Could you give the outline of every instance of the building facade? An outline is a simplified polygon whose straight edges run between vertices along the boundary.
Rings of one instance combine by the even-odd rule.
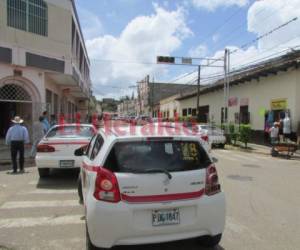
[[[148,115],[154,117],[158,117],[158,113],[160,112],[160,101],[164,99],[180,93],[181,94],[192,91],[192,90],[196,90],[197,86],[193,85],[181,84],[171,83],[153,82],[155,81],[150,82],[148,75],[146,78],[138,83],[138,101],[139,103],[138,108],[141,112],[138,114],[144,115]]]
[[[296,132],[300,116],[300,52],[289,54],[249,68],[235,73],[231,76],[227,116],[228,114],[228,122],[236,124],[247,123],[251,124],[252,129],[257,132],[257,137],[261,136],[267,127],[274,122],[282,119],[287,112],[291,120],[291,125],[292,131]],[[211,85],[201,88],[200,97],[200,108],[199,106],[200,122],[204,123],[211,122],[218,124],[224,123],[224,114],[223,110],[224,104],[224,89],[223,91],[224,80],[222,79]],[[160,110],[171,113],[175,106],[180,110],[179,115],[183,117],[192,116],[196,116],[197,98],[196,91],[189,94],[168,98],[161,101]]]
[[[74,2],[70,0],[0,0],[0,109],[4,111],[0,121],[0,137],[4,136],[9,126],[11,118],[16,115],[21,115],[30,131],[33,121],[38,119],[42,112],[47,110],[49,114],[64,114],[67,120],[72,121],[76,112],[80,112],[83,119],[87,115],[89,98],[91,94],[90,65]]]
[[[138,100],[136,99],[130,99],[126,100],[127,99],[123,100],[118,105],[118,115],[121,116],[137,116],[138,112]]]

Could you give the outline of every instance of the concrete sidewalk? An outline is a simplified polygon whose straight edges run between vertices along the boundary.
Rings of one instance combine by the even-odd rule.
[[[233,150],[237,150],[250,153],[255,153],[267,155],[270,155],[271,150],[271,146],[261,145],[252,143],[248,143],[248,148],[246,149],[242,147],[238,146],[228,145],[226,145],[226,149]],[[300,151],[299,149],[294,153],[294,157],[295,156],[300,158]]]
[[[2,143],[0,143],[0,164],[10,164],[11,162],[11,158],[10,147]],[[26,145],[25,147],[25,151],[24,155],[25,157],[25,161],[28,161],[30,157],[31,145]]]

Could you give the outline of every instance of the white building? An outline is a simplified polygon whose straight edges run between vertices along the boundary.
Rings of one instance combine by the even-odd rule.
[[[269,121],[273,122],[279,119],[286,111],[289,112],[292,124],[292,131],[296,132],[298,123],[300,120],[300,52],[293,52],[266,62],[258,64],[238,72],[233,73],[230,82],[230,88],[228,114],[228,121],[236,124],[245,123],[250,123],[252,128],[256,133],[257,137],[261,137]],[[201,88],[200,99],[200,118],[201,122],[206,122],[213,121],[217,124],[222,124],[222,107],[224,107],[224,89],[223,91],[224,80],[222,79],[213,84]],[[183,95],[178,95],[165,99],[160,102],[160,112],[168,112],[172,118],[174,109],[179,110],[179,116],[185,117],[196,115],[197,95],[196,91]]]
[[[14,115],[19,115],[25,119],[25,124],[31,129],[32,122],[38,118],[44,110],[48,110],[49,115],[63,113],[68,120],[72,120],[71,116],[78,110],[84,118],[87,114],[88,100],[91,92],[90,65],[74,2],[73,0],[0,0],[0,107],[2,111],[0,123],[0,137],[4,136],[11,120]]]

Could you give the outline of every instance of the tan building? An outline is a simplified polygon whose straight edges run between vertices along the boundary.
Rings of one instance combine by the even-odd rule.
[[[138,83],[138,96],[139,104],[137,108],[140,112],[137,114],[144,115],[148,115],[154,117],[158,117],[158,113],[160,112],[159,107],[160,101],[164,99],[172,96],[179,93],[183,93],[194,90],[197,88],[195,85],[188,85],[172,83],[166,83],[150,81],[150,77],[148,75],[146,78]]]
[[[70,121],[75,112],[81,112],[83,118],[87,115],[88,107],[88,100],[91,93],[90,65],[74,2],[70,0],[0,0],[0,107],[3,111],[0,122],[0,137],[4,136],[9,124],[10,119],[15,115],[23,116],[30,130],[33,121],[37,120],[42,111],[48,110],[49,115],[63,113]]]
[[[139,104],[137,99],[130,99],[126,100],[127,99],[123,100],[118,105],[118,115],[121,116],[137,116],[138,112],[138,108]]]
[[[233,73],[230,82],[230,89],[228,113],[228,121],[236,124],[245,123],[250,123],[253,130],[257,132],[258,137],[262,135],[269,122],[273,122],[283,117],[286,110],[289,114],[291,119],[292,131],[296,132],[298,122],[300,119],[300,52],[293,52],[266,62],[255,65],[241,71]],[[222,107],[224,107],[224,89],[223,91],[224,80],[222,79],[213,84],[202,88],[200,98],[200,118],[201,122],[209,122],[213,121],[217,124],[221,124],[223,117]],[[160,102],[160,110],[172,114],[175,107],[180,110],[179,115],[184,117],[196,115],[197,95],[195,91],[188,94],[175,96],[165,99]]]

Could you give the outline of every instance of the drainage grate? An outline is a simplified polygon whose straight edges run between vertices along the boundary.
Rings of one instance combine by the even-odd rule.
[[[241,181],[253,181],[253,177],[249,176],[232,175],[231,175],[226,176],[230,179]]]
[[[250,164],[242,164],[242,166],[252,168],[261,168],[261,166],[260,165]]]

